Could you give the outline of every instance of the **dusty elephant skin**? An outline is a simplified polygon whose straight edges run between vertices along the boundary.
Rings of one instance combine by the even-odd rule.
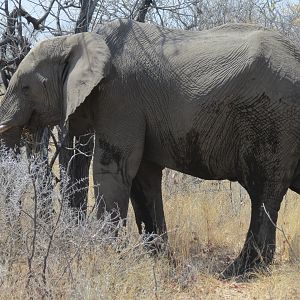
[[[245,244],[239,256],[224,272],[224,276],[237,275],[271,263],[275,249],[275,224],[283,196],[289,188],[300,193],[300,52],[290,41],[277,33],[254,25],[227,25],[203,32],[188,32],[171,30],[131,21],[119,20],[102,27],[97,34],[87,33],[55,38],[38,44],[23,61],[11,81],[0,110],[0,131],[4,132],[12,127],[29,127],[62,124],[68,119],[74,131],[89,127],[95,129],[94,181],[100,185],[104,200],[100,202],[98,216],[118,208],[123,219],[127,216],[129,196],[132,200],[139,228],[144,222],[146,231],[162,234],[166,232],[161,193],[162,168],[167,167],[206,179],[227,179],[240,182],[249,193],[252,203],[251,221]]]

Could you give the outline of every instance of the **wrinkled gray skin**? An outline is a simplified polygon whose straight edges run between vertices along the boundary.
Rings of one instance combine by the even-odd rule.
[[[0,132],[20,125],[29,127],[62,124],[69,118],[74,130],[78,134],[90,127],[95,129],[94,180],[100,185],[104,200],[100,202],[99,217],[107,210],[119,209],[122,218],[126,217],[130,195],[133,202],[138,224],[145,223],[146,232],[164,233],[166,229],[162,205],[161,188],[162,169],[166,167],[206,179],[227,179],[239,182],[249,193],[252,204],[251,221],[245,244],[239,256],[224,272],[224,276],[236,275],[271,262],[275,251],[275,224],[283,196],[289,188],[300,192],[300,53],[291,42],[277,33],[252,25],[227,25],[203,32],[188,32],[171,30],[131,21],[120,20],[109,24],[101,28],[98,35],[89,33],[57,38],[42,42],[33,49],[23,61],[11,81],[0,111]]]

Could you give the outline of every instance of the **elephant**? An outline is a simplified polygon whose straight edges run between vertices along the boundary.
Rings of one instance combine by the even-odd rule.
[[[75,133],[92,129],[95,133],[93,171],[95,184],[99,184],[102,189],[94,194],[99,201],[97,214],[99,218],[107,211],[115,213],[118,209],[118,218],[126,218],[130,197],[132,200],[140,232],[144,222],[146,233],[165,234],[167,230],[164,215],[161,190],[162,170],[166,167],[207,180],[224,180],[238,181],[247,191],[251,199],[251,220],[245,243],[239,255],[223,273],[224,277],[240,275],[271,263],[275,252],[276,221],[283,197],[289,188],[300,193],[300,52],[292,42],[278,33],[256,25],[244,24],[229,24],[199,32],[193,32],[162,28],[158,26],[120,19],[104,25],[95,33],[83,33],[49,39],[41,42],[32,49],[22,62],[11,80],[6,94],[0,106],[0,133],[16,127],[27,127],[30,131],[39,126],[70,123]]]

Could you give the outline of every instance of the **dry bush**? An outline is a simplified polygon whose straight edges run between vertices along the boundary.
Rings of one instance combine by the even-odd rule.
[[[109,214],[105,215],[102,220],[97,220],[92,210],[85,221],[81,221],[74,218],[74,212],[68,207],[68,199],[76,189],[76,185],[71,188],[66,184],[60,185],[69,189],[65,190],[57,188],[53,189],[51,178],[45,179],[46,173],[43,168],[44,164],[37,159],[32,159],[28,161],[20,156],[16,157],[13,153],[8,153],[1,147],[0,153],[0,275],[1,297],[6,298],[13,294],[16,298],[48,298],[71,297],[81,298],[86,296],[88,286],[86,281],[82,287],[83,279],[89,278],[92,286],[99,284],[98,290],[105,300],[108,294],[118,293],[115,281],[126,277],[130,269],[138,270],[139,261],[147,259],[145,247],[145,243],[139,237],[135,239],[122,230],[116,239],[116,231],[120,226]],[[125,261],[123,271],[122,266],[123,259]]]
[[[67,205],[69,196],[76,190],[76,186],[68,190],[62,190],[58,187],[52,188],[52,179],[44,180],[45,173],[38,159],[28,160],[0,150],[0,299],[177,299],[229,299],[234,298],[255,299],[298,299],[300,295],[299,242],[299,225],[300,205],[299,196],[289,191],[282,205],[278,226],[284,232],[278,231],[278,244],[275,263],[268,273],[258,274],[257,278],[249,282],[227,281],[218,280],[217,275],[240,251],[245,237],[250,215],[249,199],[243,198],[237,209],[232,197],[232,191],[228,182],[196,182],[191,178],[184,178],[186,191],[180,193],[180,187],[172,186],[177,192],[164,190],[165,206],[172,259],[164,254],[157,256],[150,255],[145,243],[138,235],[131,208],[127,228],[119,228],[107,214],[101,221],[95,219],[93,205],[86,221],[74,220],[74,213]],[[115,231],[118,227],[119,235],[115,237]],[[49,206],[55,210],[49,212]]]

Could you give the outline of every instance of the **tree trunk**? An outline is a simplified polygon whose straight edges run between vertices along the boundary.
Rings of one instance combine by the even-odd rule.
[[[149,8],[152,3],[152,0],[143,0],[138,10],[138,14],[136,18],[136,21],[145,23],[145,18]]]
[[[88,28],[92,18],[96,5],[98,1],[96,0],[80,0],[81,8],[80,13],[78,19],[76,23],[75,33],[86,32],[88,31]]]

